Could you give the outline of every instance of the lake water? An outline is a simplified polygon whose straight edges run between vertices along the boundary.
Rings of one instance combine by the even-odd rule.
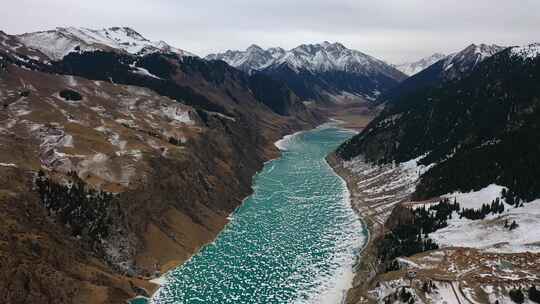
[[[165,276],[166,282],[154,296],[152,301],[159,304],[178,303],[220,303],[254,303],[338,303],[351,284],[354,258],[366,239],[365,229],[349,204],[349,194],[344,181],[336,175],[324,160],[325,156],[354,133],[325,124],[313,130],[286,137],[276,144],[284,151],[279,159],[268,162],[254,180],[254,193],[231,216],[231,221],[212,244],[206,246],[183,265],[171,271]]]

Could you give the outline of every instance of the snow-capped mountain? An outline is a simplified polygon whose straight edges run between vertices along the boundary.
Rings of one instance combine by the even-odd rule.
[[[244,51],[237,51],[229,50],[224,53],[216,54],[210,54],[204,58],[208,60],[221,60],[226,62],[230,65],[234,67],[249,73],[253,71],[259,71],[271,65],[278,59],[283,57],[287,52],[281,48],[272,48],[265,50],[257,45],[253,44]]]
[[[402,82],[398,86],[379,98],[379,102],[391,102],[396,98],[425,87],[436,86],[448,81],[461,79],[467,76],[482,62],[486,59],[504,50],[506,48],[496,45],[478,44],[471,44],[464,49],[458,52],[449,55]]]
[[[356,50],[352,50],[339,43],[334,43],[324,42],[321,44],[305,44],[293,49],[277,60],[274,64],[286,64],[295,69],[306,69],[313,72],[320,72],[341,71],[351,73],[369,75],[375,73],[380,73],[392,77],[400,78],[400,73],[396,73],[395,69],[384,62],[373,57]]]
[[[288,51],[281,48],[270,48],[265,50],[256,45],[252,45],[244,51],[233,51],[229,50],[224,53],[207,55],[206,59],[211,60],[222,60],[235,67],[247,71],[259,71],[274,66],[286,64],[291,68],[298,70],[302,69],[314,72],[343,71],[347,72],[368,74],[371,72],[381,72],[390,75],[397,76],[396,70],[384,62],[373,57],[356,50],[352,50],[339,43],[330,43],[326,41],[320,44],[303,44]]]
[[[60,60],[69,53],[99,50],[105,50],[120,51],[138,55],[144,55],[158,52],[169,53],[173,53],[183,56],[196,56],[186,51],[173,47],[163,41],[154,42],[147,39],[129,27],[114,27],[97,30],[85,28],[73,27],[60,27],[53,30],[29,33],[19,35],[18,38],[26,46],[40,51],[52,60]]]
[[[432,55],[427,57],[426,57],[414,62],[408,62],[395,65],[396,68],[405,74],[410,76],[414,75],[418,73],[440,60],[446,57],[446,54],[436,53]]]
[[[453,79],[460,78],[471,71],[481,62],[506,48],[494,44],[490,45],[484,44],[472,44],[461,51],[450,55],[446,57],[442,66],[442,73],[446,79]]]
[[[206,60],[222,60],[235,67],[249,73],[258,72],[264,73],[283,81],[299,96],[305,99],[321,100],[330,95],[334,96],[349,93],[368,99],[373,99],[381,93],[396,85],[407,77],[403,73],[382,61],[356,50],[352,50],[339,43],[324,42],[319,44],[303,44],[288,51],[281,48],[270,48],[265,50],[254,44],[244,51],[228,51],[224,53],[207,55]]]

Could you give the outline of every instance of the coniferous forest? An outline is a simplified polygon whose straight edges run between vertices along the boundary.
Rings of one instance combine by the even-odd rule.
[[[425,206],[411,210],[412,214],[412,219],[407,221],[407,223],[400,223],[394,228],[390,230],[378,244],[377,253],[378,251],[380,261],[387,266],[387,270],[393,270],[396,268],[393,262],[395,258],[402,256],[410,256],[421,252],[438,249],[438,245],[429,238],[428,234],[442,228],[447,226],[447,220],[451,218],[454,211],[460,211],[460,206],[458,202],[451,203],[449,199],[443,199],[438,203],[427,208]]]
[[[73,236],[83,238],[91,246],[108,236],[111,225],[112,218],[111,214],[114,204],[114,196],[109,193],[95,190],[90,188],[74,173],[69,174],[71,181],[67,184],[62,184],[52,180],[42,171],[40,170],[34,182],[42,204],[53,218],[65,225],[71,230]]]
[[[343,159],[350,159],[360,154],[364,154],[367,160],[378,163],[403,162],[427,153],[421,164],[436,164],[422,176],[413,199],[423,199],[456,191],[467,192],[483,188],[493,183],[505,186],[522,200],[529,201],[540,195],[540,164],[537,160],[540,153],[540,128],[537,122],[540,118],[539,104],[540,96],[540,57],[525,59],[513,56],[508,49],[483,61],[472,73],[461,80],[445,82],[405,94],[392,101],[378,117],[374,119],[364,131],[340,147],[337,152]]]

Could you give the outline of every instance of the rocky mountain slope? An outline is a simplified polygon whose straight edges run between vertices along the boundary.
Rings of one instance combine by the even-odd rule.
[[[119,303],[137,295],[145,295],[157,287],[148,280],[186,260],[203,244],[212,240],[225,224],[227,217],[251,191],[251,178],[262,166],[263,162],[278,155],[273,142],[284,134],[312,126],[322,121],[322,117],[306,107],[286,86],[263,75],[251,76],[218,61],[208,62],[162,43],[153,43],[128,28],[114,28],[100,31],[71,28],[17,36],[0,33],[0,205],[0,293],[8,303]]]
[[[304,44],[290,50],[285,50],[281,48],[272,48],[265,50],[255,45],[250,46],[246,51],[228,51],[224,53],[207,55],[206,60],[222,60],[235,67],[250,73],[260,73],[268,75],[275,79],[283,81],[301,98],[305,100],[323,100],[334,101],[331,97],[346,94],[352,94],[364,99],[372,100],[382,93],[393,87],[406,78],[404,74],[382,61],[358,51],[349,49],[339,43],[324,42],[320,44]]]
[[[391,103],[395,99],[424,88],[438,86],[447,82],[458,80],[469,75],[470,72],[474,70],[476,66],[486,59],[505,49],[496,45],[478,44],[471,44],[464,49],[456,53],[447,56],[424,69],[420,72],[401,82],[398,86],[379,97],[378,103]]]
[[[428,67],[432,65],[438,61],[446,57],[446,55],[440,53],[436,53],[432,55],[413,62],[407,62],[395,65],[396,68],[408,76],[412,76],[422,71]]]
[[[537,43],[529,46],[509,48],[484,60],[468,73],[454,81],[449,81],[437,87],[425,88],[399,97],[391,104],[359,135],[341,147],[338,153],[347,160],[362,153],[368,161],[383,162],[400,162],[426,155],[421,162],[425,164],[435,163],[433,167],[424,174],[416,190],[416,198],[424,198],[459,190],[465,192],[482,188],[492,183],[506,186],[523,199],[530,200],[540,195],[536,177],[540,175],[535,159],[540,143],[538,135],[538,110],[540,66]]]
[[[540,43],[525,46],[507,48],[477,63],[475,67],[453,79],[440,82],[396,97],[364,131],[340,147],[331,163],[348,182],[353,207],[363,216],[370,229],[370,241],[361,257],[353,287],[348,294],[346,303],[357,303],[366,299],[379,303],[393,302],[450,303],[518,303],[529,300],[538,301],[539,268],[534,267],[540,257],[540,237],[536,232],[540,226],[540,195],[538,181],[540,170],[536,160],[540,150],[539,123]]]
[[[52,60],[60,60],[71,52],[84,52],[101,50],[122,51],[130,54],[139,55],[146,55],[158,52],[161,53],[173,53],[182,56],[196,56],[196,55],[169,45],[163,41],[154,42],[147,39],[129,27],[115,27],[97,30],[85,28],[71,27],[62,28],[60,27],[53,30],[23,34],[16,37],[26,46],[40,51]]]

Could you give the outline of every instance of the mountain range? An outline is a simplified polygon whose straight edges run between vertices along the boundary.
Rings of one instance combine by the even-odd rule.
[[[439,84],[458,80],[468,75],[475,67],[486,59],[506,48],[496,45],[478,44],[471,44],[462,50],[444,57],[417,73],[403,81],[393,89],[384,94],[378,98],[378,103],[390,103],[395,99],[416,91],[420,89],[438,85]]]
[[[290,50],[279,48],[270,48],[265,50],[255,45],[250,46],[246,51],[229,51],[219,54],[212,54],[205,57],[207,61],[220,60],[251,75],[257,73],[266,75],[285,84],[302,100],[326,101],[332,103],[340,101],[340,95],[356,96],[358,100],[374,100],[406,78],[404,74],[382,61],[358,51],[349,49],[339,43],[324,42],[320,44],[305,44]],[[27,47],[39,51],[51,61],[60,61],[70,54],[97,51],[113,51],[131,55],[144,56],[156,53],[177,55],[181,58],[186,57],[198,57],[194,54],[172,46],[163,41],[150,41],[129,27],[115,27],[97,30],[85,28],[64,27],[51,30],[18,35],[17,39]]]
[[[248,73],[260,73],[268,75],[277,80],[283,81],[300,97],[305,100],[333,100],[331,96],[338,96],[347,93],[355,95],[362,99],[373,100],[383,93],[394,87],[407,76],[390,65],[373,57],[358,51],[349,49],[339,43],[324,42],[319,44],[304,44],[290,50],[279,48],[270,48],[265,50],[258,46],[252,45],[244,51],[229,51],[218,54],[212,54],[204,57],[208,60],[221,60]]]

